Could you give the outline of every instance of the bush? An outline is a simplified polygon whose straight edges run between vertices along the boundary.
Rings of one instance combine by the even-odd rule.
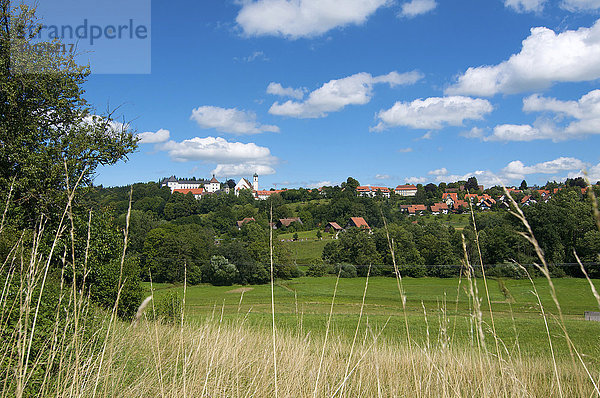
[[[307,276],[316,277],[320,277],[324,276],[331,271],[331,267],[327,265],[320,260],[316,259],[311,262],[313,263],[309,265],[307,272]]]
[[[515,265],[511,263],[503,264],[496,265],[486,270],[486,275],[492,277],[502,277],[516,279],[522,279],[527,277],[525,271]]]
[[[404,265],[399,267],[399,271],[402,276],[405,277],[419,278],[424,277],[427,275],[427,270],[425,266],[421,265]]]
[[[433,277],[444,278],[450,278],[459,276],[461,268],[457,266],[447,265],[435,265],[426,267],[427,272],[427,276]]]
[[[212,256],[209,264],[204,268],[202,273],[205,277],[205,281],[217,286],[228,286],[238,281],[239,277],[239,272],[236,266],[232,264],[223,256]]]
[[[163,321],[169,323],[176,323],[180,321],[183,307],[182,306],[182,300],[176,292],[171,291],[165,295],[159,298],[154,305],[154,309],[155,319]]]
[[[334,267],[335,272],[336,276],[339,272],[340,278],[352,278],[357,277],[357,267],[351,264],[339,264]]]

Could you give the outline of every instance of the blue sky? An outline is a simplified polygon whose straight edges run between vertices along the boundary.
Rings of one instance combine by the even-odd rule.
[[[141,135],[139,150],[127,162],[100,169],[95,183],[111,186],[156,180],[169,175],[207,177],[215,173],[220,180],[260,175],[260,188],[335,185],[352,175],[362,183],[391,187],[404,183],[448,182],[474,175],[488,187],[498,181],[518,185],[523,178],[532,184],[579,175],[586,168],[594,181],[600,180],[600,91],[596,91],[600,72],[600,0],[240,0],[175,1],[151,3],[151,71],[144,74],[93,73],[85,86],[86,96],[99,113],[118,106],[117,113]],[[117,69],[124,64],[123,56],[104,56],[99,62]],[[115,17],[130,18],[130,9]]]

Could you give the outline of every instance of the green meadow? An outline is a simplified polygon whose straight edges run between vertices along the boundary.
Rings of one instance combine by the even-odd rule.
[[[405,310],[402,306],[396,278],[374,277],[369,279],[361,323],[361,329],[367,323],[373,328],[382,330],[382,338],[391,343],[406,342],[407,324],[411,339],[416,345],[439,344],[445,340],[468,345],[476,345],[474,322],[473,299],[468,295],[469,281],[465,279],[403,278],[402,283],[407,298]],[[495,347],[494,328],[501,348],[511,355],[549,356],[550,352],[544,320],[530,280],[488,279],[487,284],[490,300],[488,304],[484,280],[478,279],[472,287],[478,289],[488,348]],[[269,328],[271,324],[270,286],[222,286],[200,285],[187,287],[185,313],[186,319],[192,322],[199,322],[208,318],[235,320],[241,319],[256,328]],[[336,281],[335,277],[312,278],[304,277],[292,280],[276,282],[274,290],[275,306],[275,320],[278,328],[300,334],[323,335],[326,331]],[[554,281],[568,334],[586,361],[600,363],[600,352],[597,342],[600,335],[600,323],[584,321],[584,311],[598,311],[598,305],[586,280],[563,278]],[[351,339],[356,329],[367,278],[340,279],[333,308],[331,328],[338,337]],[[558,312],[545,279],[534,279],[544,309],[554,349],[559,357],[569,356],[569,351],[558,321]],[[154,285],[157,302],[166,292],[177,292],[179,298],[183,298],[183,286]],[[595,285],[600,289],[600,281],[594,281]]]

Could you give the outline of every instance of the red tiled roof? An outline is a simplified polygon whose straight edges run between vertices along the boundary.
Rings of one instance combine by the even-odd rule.
[[[340,230],[344,229],[342,228],[335,222],[329,222],[326,227],[326,229],[328,225],[329,226],[333,227],[334,230]]]
[[[432,212],[437,212],[443,210],[447,210],[449,209],[447,204],[443,202],[441,203],[436,203],[430,207]]]
[[[286,190],[272,190],[274,191],[266,190],[260,190],[256,191],[252,191],[258,196],[267,196],[278,193],[284,192]]]
[[[282,225],[287,227],[288,226],[292,223],[295,222],[301,222],[301,219],[298,217],[294,218],[290,218],[280,219],[279,222]]]
[[[399,185],[394,189],[397,190],[416,190],[417,188],[416,186],[412,185]]]
[[[442,198],[444,200],[446,200],[449,196],[454,202],[458,201],[458,193],[451,193],[445,192],[447,193],[443,193]]]
[[[350,223],[359,228],[371,229],[367,223],[364,219],[363,217],[351,217],[350,219]]]
[[[213,177],[210,181],[210,183],[219,183],[219,182],[213,175]]]
[[[174,189],[173,192],[176,192],[184,194],[191,193],[194,195],[200,195],[204,193],[204,188],[197,188],[193,189]]]
[[[252,221],[256,221],[255,220],[254,218],[245,218],[242,220],[237,222],[238,227],[240,227],[245,224]]]
[[[408,208],[408,212],[412,214],[416,213],[418,211],[426,211],[427,209],[425,205],[420,204],[418,205],[412,205]]]

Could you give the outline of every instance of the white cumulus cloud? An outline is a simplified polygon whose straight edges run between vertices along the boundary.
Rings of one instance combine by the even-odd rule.
[[[361,25],[374,13],[380,8],[388,4],[390,0],[247,0],[242,2],[242,8],[237,16],[236,21],[246,35],[253,36],[273,35],[293,39],[318,36],[336,28],[348,25]]]
[[[505,6],[511,8],[517,12],[521,13],[530,12],[538,12],[542,11],[545,4],[547,0],[505,0],[504,2]]]
[[[502,174],[510,179],[516,180],[525,178],[525,176],[532,174],[553,174],[566,171],[579,170],[585,168],[585,163],[578,159],[570,157],[561,157],[554,160],[535,164],[527,167],[522,161],[516,160],[509,163],[506,167],[502,169]]]
[[[255,113],[236,109],[237,108],[223,108],[212,106],[201,106],[193,110],[190,119],[195,121],[203,128],[213,128],[219,132],[235,134],[235,135],[256,134],[267,132],[280,132],[279,127],[272,125],[262,125],[257,121],[257,117]]]
[[[441,168],[439,169],[433,170],[428,172],[429,175],[440,176],[444,176],[448,174],[448,170],[445,168]]]
[[[600,0],[563,0],[561,3],[561,7],[565,9],[574,12],[588,11],[600,9]]]
[[[307,89],[303,88],[295,89],[291,87],[284,88],[280,83],[271,82],[268,86],[266,91],[268,94],[275,95],[283,97],[290,97],[299,100],[303,98]]]
[[[590,28],[583,27],[576,30],[568,30],[558,34],[552,30],[545,27],[532,28],[530,36],[523,41],[521,51],[498,65],[471,67],[462,75],[458,77],[458,81],[446,90],[447,94],[490,96],[500,93],[508,94],[546,88],[557,82],[573,82],[590,81],[600,78],[600,19]]]
[[[253,143],[230,142],[221,137],[195,137],[178,142],[172,140],[159,144],[157,148],[167,152],[172,160],[179,162],[198,161],[205,163],[216,163],[217,165],[213,173],[219,176],[237,176],[258,173],[263,175],[276,173],[273,167],[279,160],[271,154],[269,148],[259,146]]]
[[[164,129],[160,129],[155,132],[148,132],[140,133],[136,135],[139,140],[139,144],[146,144],[161,143],[166,141],[170,138],[170,134],[169,130]]]
[[[409,177],[405,179],[405,182],[409,184],[421,184],[426,182],[428,180],[424,177],[416,177],[412,176],[414,177]]]
[[[386,180],[391,178],[391,176],[387,174],[376,174],[375,177],[375,179],[380,180]]]
[[[412,0],[402,4],[400,16],[411,18],[431,11],[437,7],[437,4],[435,0]]]
[[[463,124],[464,120],[479,120],[492,111],[493,107],[490,102],[484,99],[476,99],[468,97],[458,96],[452,96],[448,97],[432,97],[424,99],[418,99],[411,102],[396,102],[392,108],[380,111],[377,116],[379,123],[371,129],[375,131],[380,131],[390,127],[405,126],[417,129],[440,129],[447,125],[455,126],[459,126]]]
[[[217,176],[222,177],[245,176],[249,176],[255,173],[259,175],[268,175],[275,174],[274,168],[268,165],[251,163],[243,163],[239,164],[220,164],[211,172]]]
[[[414,84],[422,78],[422,74],[415,71],[400,74],[394,71],[386,75],[374,76],[368,73],[358,73],[345,78],[332,80],[310,93],[305,101],[301,102],[290,100],[284,103],[275,102],[268,112],[275,115],[299,118],[317,118],[324,117],[329,113],[338,111],[349,105],[363,105],[369,102],[373,95],[373,85],[380,83],[386,83],[393,87],[400,85]]]
[[[553,98],[544,97],[537,94],[526,97],[523,101],[523,111],[528,112],[540,112],[549,113],[552,118],[539,117],[533,125],[523,125],[503,124],[495,127],[492,135],[483,137],[484,140],[499,141],[529,141],[547,139],[557,142],[570,139],[583,137],[587,135],[600,134],[600,90],[593,90],[576,101],[564,101]]]

